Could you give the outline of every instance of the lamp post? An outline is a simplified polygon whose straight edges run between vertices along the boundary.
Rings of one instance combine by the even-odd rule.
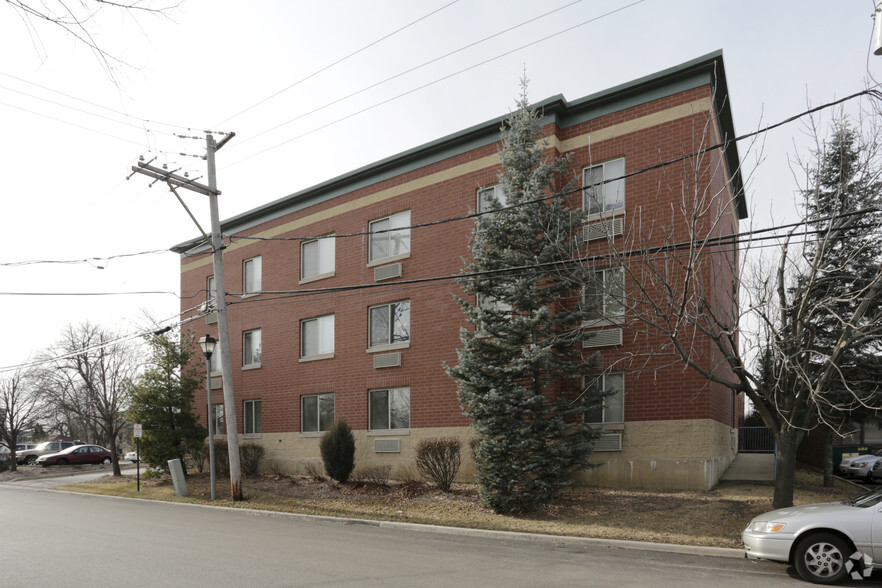
[[[216,477],[214,443],[214,418],[212,401],[211,382],[211,357],[215,350],[217,341],[207,333],[206,335],[199,340],[200,346],[206,358],[206,380],[208,415],[207,419],[208,423],[209,439],[208,443],[209,451],[210,485],[211,501],[216,500]]]

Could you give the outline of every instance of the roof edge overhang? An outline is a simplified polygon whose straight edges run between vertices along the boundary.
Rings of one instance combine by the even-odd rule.
[[[691,88],[708,84],[712,87],[713,100],[721,131],[724,155],[729,171],[739,219],[748,217],[731,107],[723,62],[722,49],[687,62],[570,102],[561,95],[555,95],[532,105],[544,115],[543,124],[554,122],[564,128],[583,121]],[[224,220],[221,224],[222,233],[236,233],[290,213],[469,150],[498,142],[500,127],[509,115],[503,115],[370,164]],[[198,237],[173,246],[170,250],[183,254],[205,246],[203,237]]]

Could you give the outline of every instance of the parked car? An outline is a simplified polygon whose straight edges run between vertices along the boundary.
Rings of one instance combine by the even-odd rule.
[[[112,455],[110,451],[103,447],[95,445],[79,445],[68,448],[56,453],[43,455],[36,459],[36,463],[41,466],[77,464],[110,464],[112,461]]]
[[[17,444],[16,445],[16,452],[18,453],[22,451],[29,450],[34,448],[38,445],[35,443],[19,443]]]
[[[882,488],[877,488],[853,499],[837,503],[826,503],[778,509],[755,517],[741,535],[746,557],[792,563],[801,577],[810,582],[825,584],[835,583],[854,573],[860,574],[868,560],[855,553],[864,554],[878,563],[869,563],[873,568],[882,569],[882,537],[878,530],[882,522],[882,512],[878,512],[882,497]]]
[[[136,463],[140,461],[138,453],[134,451],[131,451],[124,454],[124,460],[131,461],[132,463]]]
[[[879,460],[882,460],[882,449],[877,449],[871,454],[864,454],[843,458],[839,466],[839,473],[847,477],[857,477],[870,481],[873,467]]]
[[[36,445],[31,449],[17,451],[16,458],[17,463],[31,465],[35,463],[40,456],[48,454],[52,454],[77,445],[84,445],[79,441],[67,442],[69,441],[48,441]]]

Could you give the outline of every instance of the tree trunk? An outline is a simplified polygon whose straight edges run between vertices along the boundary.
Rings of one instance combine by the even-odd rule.
[[[834,437],[833,430],[829,428],[824,429],[823,450],[823,458],[824,462],[823,479],[823,486],[832,488],[834,485],[833,458],[833,443]]]
[[[112,455],[111,456],[113,472],[113,476],[121,476],[121,469],[119,463],[118,453],[117,450],[116,435],[110,434],[110,445],[109,449]]]
[[[778,509],[792,506],[794,488],[797,452],[804,433],[798,429],[790,428],[785,431],[779,431],[776,437],[777,446],[776,463],[776,475],[774,486],[773,508]]]

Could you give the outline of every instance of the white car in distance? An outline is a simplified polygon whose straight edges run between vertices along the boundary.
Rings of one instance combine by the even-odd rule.
[[[850,477],[854,477],[870,481],[875,464],[882,459],[882,449],[877,449],[871,454],[864,454],[843,458],[839,466],[839,471],[843,476]]]

